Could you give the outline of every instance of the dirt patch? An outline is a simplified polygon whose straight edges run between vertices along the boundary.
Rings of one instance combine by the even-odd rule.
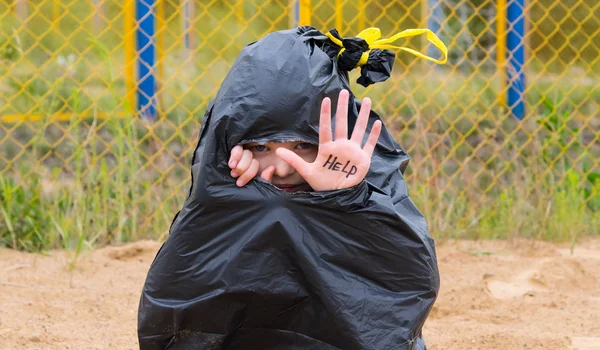
[[[124,261],[128,261],[133,259],[137,259],[139,261],[144,261],[153,259],[157,251],[157,246],[156,242],[150,241],[142,241],[134,243],[123,246],[109,247],[102,249],[102,253],[107,257],[111,259],[119,260]]]
[[[600,350],[600,239],[580,243],[571,255],[570,246],[523,240],[505,241],[447,241],[438,243],[438,256],[442,281],[440,296],[425,326],[424,335],[430,349],[559,349]],[[136,327],[138,301],[147,270],[160,246],[157,242],[145,241],[118,247],[107,247],[82,256],[73,270],[69,270],[68,257],[65,252],[52,252],[47,256],[0,249],[0,342],[2,349],[137,349]]]

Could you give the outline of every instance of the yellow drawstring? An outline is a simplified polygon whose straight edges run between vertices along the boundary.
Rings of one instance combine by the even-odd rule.
[[[408,29],[396,34],[390,38],[386,39],[381,39],[381,32],[379,28],[370,27],[364,30],[356,36],[363,39],[368,43],[369,50],[363,53],[359,62],[358,63],[358,67],[366,64],[368,59],[370,50],[373,49],[402,50],[410,53],[416,56],[438,64],[445,64],[447,61],[447,48],[443,42],[439,39],[435,33],[428,29]],[[390,45],[388,45],[401,38],[411,37],[420,35],[426,33],[427,40],[443,52],[444,58],[441,60],[434,59],[415,50],[405,47]],[[330,38],[334,43],[342,48],[338,54],[338,56],[344,52],[342,41],[336,38],[329,32],[325,35]]]

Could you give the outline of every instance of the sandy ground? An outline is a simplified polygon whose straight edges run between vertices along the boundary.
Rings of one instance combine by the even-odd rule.
[[[438,256],[442,279],[441,293],[423,332],[430,349],[600,349],[600,239],[581,242],[571,256],[568,246],[528,241],[452,241],[438,242]],[[47,256],[0,249],[0,349],[136,349],[136,314],[139,295],[148,268],[159,246],[157,242],[139,242],[130,245],[100,249],[81,257],[74,270],[69,272],[66,252],[52,252]]]

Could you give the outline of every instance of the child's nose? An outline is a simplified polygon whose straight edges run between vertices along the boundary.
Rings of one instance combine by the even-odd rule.
[[[275,165],[275,175],[281,178],[282,178],[286,177],[295,173],[295,169],[287,163],[281,159],[279,159]]]

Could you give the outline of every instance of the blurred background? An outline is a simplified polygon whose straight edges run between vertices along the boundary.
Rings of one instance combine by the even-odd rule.
[[[75,250],[147,238],[164,240],[173,218],[189,192],[191,159],[206,108],[242,47],[270,32],[307,24],[324,31],[336,28],[347,38],[372,25],[381,29],[384,38],[409,28],[430,28],[449,46],[449,63],[441,66],[398,51],[392,79],[366,89],[354,83],[359,74],[352,72],[353,91],[360,97],[367,96],[411,158],[407,174],[410,195],[424,213],[435,239],[466,238],[478,239],[528,237],[576,243],[578,238],[600,233],[600,2],[594,0],[215,0],[0,0],[0,245],[31,251],[61,248]],[[422,37],[396,42],[439,58],[441,54]]]

